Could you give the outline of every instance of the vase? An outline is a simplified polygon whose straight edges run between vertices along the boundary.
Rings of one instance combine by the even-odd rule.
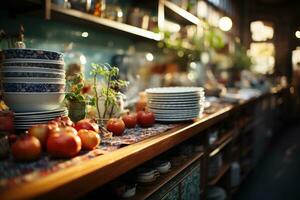
[[[69,104],[69,115],[70,119],[74,122],[78,122],[80,120],[85,118],[86,116],[86,103],[84,102],[70,101]]]
[[[105,99],[104,97],[100,97],[99,96],[97,104],[98,103],[99,112],[100,116],[98,114],[98,118],[101,119],[108,120],[110,118],[115,117],[119,117],[122,112],[124,109],[124,103],[123,98],[121,95],[117,97],[117,105],[113,106],[108,104],[105,112]]]

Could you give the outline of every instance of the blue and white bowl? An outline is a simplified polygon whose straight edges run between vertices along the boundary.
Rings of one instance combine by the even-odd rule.
[[[32,77],[3,77],[3,83],[60,83],[65,84],[65,79],[55,78],[48,78]]]
[[[24,61],[20,62],[15,60],[11,61],[4,61],[2,64],[2,66],[8,68],[12,67],[27,68],[35,68],[52,69],[58,69],[63,70],[65,65],[64,62],[51,63],[49,62],[38,62],[36,61],[32,62]]]
[[[63,54],[59,52],[49,51],[45,50],[31,49],[7,49],[3,50],[4,55],[4,59],[39,59],[48,60],[63,61]]]
[[[63,83],[37,83],[39,82],[31,83],[18,83],[4,82],[3,84],[3,88],[4,92],[25,92],[29,93],[36,92],[40,93],[57,92],[65,92],[65,84]]]
[[[28,72],[12,71],[3,71],[2,75],[4,76],[2,77],[25,77],[32,78],[30,77],[43,78],[52,78],[65,79],[65,74],[63,73],[56,73],[42,72],[26,71]]]
[[[65,74],[65,70],[61,69],[42,68],[38,67],[28,67],[12,66],[3,66],[2,68],[2,72],[35,72],[40,73],[38,72],[51,73],[56,73]]]
[[[25,112],[44,111],[53,110],[59,108],[65,97],[65,93],[63,92],[42,93],[38,92],[39,93],[17,92],[4,92],[4,99],[10,108],[16,112]]]

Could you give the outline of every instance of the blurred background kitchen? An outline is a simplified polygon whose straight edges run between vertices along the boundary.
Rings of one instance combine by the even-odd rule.
[[[13,0],[2,3],[1,10],[0,29],[7,35],[17,35],[20,31],[24,32],[24,40],[27,48],[45,49],[63,52],[65,56],[67,75],[79,71],[84,72],[86,79],[89,79],[90,63],[108,63],[119,68],[122,77],[130,81],[130,85],[125,93],[127,97],[127,102],[135,102],[138,92],[150,87],[179,85],[188,86],[205,86],[206,94],[218,96],[229,92],[232,87],[245,89],[254,88],[261,92],[266,91],[273,85],[280,83],[284,85],[292,83],[297,87],[299,80],[294,77],[299,76],[300,60],[299,40],[300,36],[298,1],[270,0],[245,0],[241,1],[223,0],[161,0],[157,1],[125,0],[19,0]],[[4,38],[1,43],[1,49],[12,47]],[[292,92],[298,92],[295,87]]]

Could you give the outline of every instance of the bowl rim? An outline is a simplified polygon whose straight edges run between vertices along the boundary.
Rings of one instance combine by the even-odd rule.
[[[66,94],[66,92],[5,92],[4,90],[3,94],[6,95],[46,95],[50,94],[52,95],[56,94],[59,95],[57,94],[63,95],[61,94]]]
[[[10,82],[3,81],[4,84],[8,83],[13,84],[49,84],[62,85],[66,85],[66,83],[64,82],[45,82],[47,83],[43,82],[26,82],[22,81],[24,82],[20,81],[21,82],[9,81]]]
[[[12,50],[23,50],[27,51],[25,50],[29,51],[27,50],[38,51],[42,51],[56,53],[62,55],[64,55],[64,53],[57,51],[47,50],[39,49],[25,48],[6,48],[8,49],[3,49],[3,51]]]
[[[33,67],[29,66],[31,67],[14,66],[2,66],[2,72],[8,70],[22,70],[20,71],[25,70],[23,71],[32,70],[46,70],[44,71],[33,71],[36,72],[43,72],[47,71],[52,72],[63,73],[67,72],[63,69],[51,68],[37,67]]]
[[[49,74],[56,74],[63,75],[65,78],[65,73],[56,72],[52,72],[38,71],[12,71],[14,70],[10,71],[2,70],[3,75],[5,73],[34,73]],[[13,78],[12,76],[11,78]]]
[[[12,63],[28,63],[45,64],[50,64],[65,65],[64,59],[60,60],[55,60],[39,59],[34,59],[18,58],[11,58],[9,59],[3,59],[2,62],[3,64]]]

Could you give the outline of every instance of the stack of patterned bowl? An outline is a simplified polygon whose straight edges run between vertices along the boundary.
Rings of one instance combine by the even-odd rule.
[[[61,104],[65,96],[65,72],[63,69],[64,65],[63,54],[58,52],[30,49],[8,49],[3,50],[4,58],[2,64],[3,92],[5,101],[15,113],[15,123],[17,129],[25,129],[34,124],[44,123],[58,116],[67,114],[66,108],[61,108]]]

